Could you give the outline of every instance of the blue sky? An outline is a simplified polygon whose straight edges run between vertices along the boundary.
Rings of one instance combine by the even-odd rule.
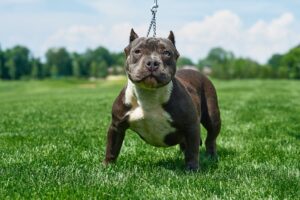
[[[212,47],[221,46],[232,51],[239,56],[250,57],[263,63],[275,52],[283,53],[293,46],[300,44],[300,0],[261,0],[257,1],[225,0],[158,0],[159,5],[158,14],[158,37],[166,37],[169,30],[174,30],[177,42],[177,47],[181,55],[189,56],[195,61],[205,56]],[[66,46],[69,50],[82,52],[87,48],[93,48],[100,45],[104,45],[113,51],[120,51],[127,45],[130,28],[133,27],[140,36],[145,36],[151,16],[150,9],[154,0],[112,0],[108,1],[98,0],[0,0],[0,43],[3,48],[11,47],[17,44],[27,45],[33,52],[35,56],[42,56],[49,47]]]

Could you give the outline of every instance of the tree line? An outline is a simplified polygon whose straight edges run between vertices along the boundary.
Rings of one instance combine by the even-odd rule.
[[[41,61],[41,59],[33,56],[29,49],[23,46],[17,45],[17,46],[4,50],[0,49],[0,78],[7,80],[32,79],[57,78],[64,77],[89,78],[87,77],[103,78],[107,76],[109,72],[114,73],[119,73],[116,67],[123,66],[124,61],[124,57],[123,53],[115,53],[109,52],[106,48],[102,47],[87,50],[83,53],[72,52],[68,52],[66,48],[50,48],[45,54],[45,61]]]
[[[191,65],[196,65],[199,69],[203,70],[205,68],[211,69],[211,76],[218,78],[225,79],[234,79],[257,78],[287,79],[300,79],[300,45],[290,49],[286,54],[275,54],[268,60],[266,64],[260,64],[254,60],[249,58],[236,57],[233,52],[225,50],[219,47],[211,49],[208,54],[205,58],[199,60],[199,62],[195,64],[188,58],[183,57],[178,62],[178,66]]]
[[[65,48],[50,48],[45,54],[45,61],[33,56],[30,50],[24,46],[19,45],[2,51],[0,46],[0,79],[8,80],[31,79],[57,78],[64,77],[89,78],[89,77],[104,78],[109,74],[121,74],[125,72],[122,68],[125,61],[125,57],[123,53],[117,53],[111,52],[104,47],[100,47],[93,49],[89,49],[82,53],[70,52]],[[260,64],[254,60],[247,58],[237,57],[231,52],[218,47],[211,49],[206,57],[198,61],[198,63],[193,63],[192,60],[186,57],[180,57],[176,65],[180,68],[184,66],[195,66],[202,70],[209,69],[213,77],[225,79],[262,78],[273,78],[296,79],[300,79],[300,45],[283,54],[275,54],[270,58],[266,64]]]

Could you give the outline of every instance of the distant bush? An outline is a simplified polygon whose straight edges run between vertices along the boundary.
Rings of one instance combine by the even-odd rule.
[[[291,49],[288,53],[282,55],[274,54],[268,61],[268,63],[263,65],[251,59],[247,58],[236,58],[234,54],[221,48],[213,48],[204,59],[200,60],[199,61],[197,66],[201,69],[205,67],[210,67],[212,70],[212,76],[217,78],[228,79],[260,78],[270,78],[277,79],[275,78],[286,79],[300,79],[300,46]]]
[[[40,58],[35,58],[27,47],[18,45],[5,50],[0,49],[0,79],[10,80],[54,78],[66,77],[87,78],[91,77],[96,78],[104,78],[110,74],[115,75],[124,74],[122,67],[125,61],[125,55],[122,53],[113,53],[104,47],[100,47],[93,49],[89,49],[82,53],[70,52],[64,48],[50,48],[45,55],[45,60],[43,63]],[[204,68],[210,70],[213,77],[224,79],[264,78],[285,79],[300,79],[300,46],[297,46],[285,54],[275,54],[268,60],[267,64],[261,64],[252,59],[236,57],[232,52],[223,49],[219,47],[212,49],[205,58],[200,60],[196,65],[200,70]],[[194,65],[193,61],[187,57],[179,57],[177,64],[178,68]]]

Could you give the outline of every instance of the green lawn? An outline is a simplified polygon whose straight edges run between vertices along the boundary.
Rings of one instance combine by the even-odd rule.
[[[259,199],[300,199],[300,82],[294,81],[249,80],[241,81],[213,81],[218,92],[223,124],[218,141],[219,162],[213,161],[204,156],[204,150],[202,146],[200,158],[201,172],[195,173],[188,173],[184,171],[183,155],[179,152],[179,147],[163,148],[155,148],[145,143],[133,132],[128,131],[117,164],[106,168],[101,165],[104,154],[106,139],[106,131],[109,123],[111,106],[114,99],[124,83],[123,81],[115,82],[102,82],[92,83],[83,81],[62,80],[56,81],[0,82],[0,199],[11,198],[40,199],[86,199],[90,198],[109,199]]]

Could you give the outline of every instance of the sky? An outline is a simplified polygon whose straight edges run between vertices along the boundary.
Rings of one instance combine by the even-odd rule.
[[[275,53],[285,53],[291,48],[300,44],[300,0],[191,0],[187,1],[179,0],[158,0],[159,6],[157,16],[157,37],[167,37],[171,29],[175,35],[177,48],[181,55],[189,57],[196,61],[206,56],[209,50],[214,47],[221,47],[227,50],[233,51],[235,55],[254,59],[264,64]],[[83,52],[88,48],[94,48],[102,45],[115,52],[123,51],[124,47],[128,44],[130,28],[134,28],[139,36],[145,36],[152,16],[150,10],[154,0],[20,0],[0,0],[0,46],[5,49],[18,44],[24,45],[31,49],[34,56],[43,57],[48,48],[55,47],[65,47],[71,51]]]

